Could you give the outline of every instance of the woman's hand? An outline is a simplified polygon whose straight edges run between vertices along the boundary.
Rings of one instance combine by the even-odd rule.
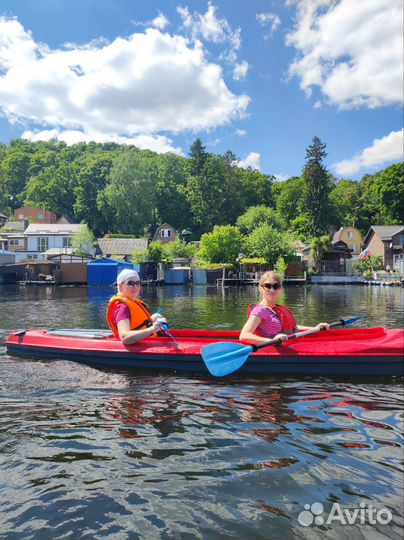
[[[280,345],[288,340],[288,335],[281,333],[279,334],[278,334],[272,338],[272,341],[276,342],[280,342]]]
[[[153,333],[161,331],[163,325],[167,325],[167,322],[165,318],[159,315],[158,316],[155,320],[151,328],[154,328]]]
[[[329,330],[330,326],[329,323],[321,322],[323,323],[319,323],[315,328],[318,328],[320,330]]]

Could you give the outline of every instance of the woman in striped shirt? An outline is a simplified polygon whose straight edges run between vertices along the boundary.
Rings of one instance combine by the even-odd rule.
[[[240,340],[247,343],[254,344],[268,343],[271,340],[283,343],[288,339],[288,334],[304,330],[316,328],[325,330],[329,328],[329,323],[320,323],[315,327],[297,325],[292,313],[287,307],[277,304],[277,300],[282,290],[282,280],[280,276],[271,270],[262,275],[259,283],[259,287],[262,298],[260,303],[252,307],[249,313],[249,317],[240,334]]]

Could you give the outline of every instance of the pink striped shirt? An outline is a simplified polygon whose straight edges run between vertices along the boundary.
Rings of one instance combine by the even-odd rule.
[[[258,304],[251,311],[249,316],[253,315],[261,319],[259,326],[257,327],[257,331],[265,337],[272,337],[278,334],[283,332],[283,328],[281,322],[279,318],[273,310],[265,306]]]

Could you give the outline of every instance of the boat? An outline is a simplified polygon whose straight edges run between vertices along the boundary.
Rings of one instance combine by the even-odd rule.
[[[25,355],[43,358],[67,359],[83,363],[120,368],[141,368],[176,371],[201,372],[208,372],[201,355],[201,348],[208,344],[222,341],[238,343],[239,332],[212,330],[171,330],[172,338],[167,335],[147,338],[136,344],[126,346],[108,330],[88,329],[64,329],[54,330],[20,330],[10,333],[6,342],[7,351],[13,355]],[[329,330],[289,341],[281,346],[269,346],[252,353],[238,372],[242,373],[253,373],[299,375],[349,375],[372,376],[403,376],[403,346],[404,330],[378,328],[364,328]]]

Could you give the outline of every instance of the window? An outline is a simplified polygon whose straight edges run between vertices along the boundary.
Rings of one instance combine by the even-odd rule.
[[[37,215],[37,219],[43,219],[43,213],[38,213]]]
[[[63,240],[63,244],[62,244],[64,248],[68,247],[72,247],[72,238],[70,237],[63,237],[62,242]]]
[[[49,248],[49,238],[47,237],[38,237],[37,240],[37,247],[38,251],[42,252],[48,250]]]
[[[352,231],[349,231],[348,233],[348,237],[349,239],[353,239],[354,236]]]
[[[161,233],[161,237],[167,237],[167,238],[171,236],[171,230],[169,229],[162,229],[160,235]]]
[[[19,246],[19,240],[17,239],[9,239],[9,246]]]
[[[355,251],[357,250],[357,246],[353,244],[350,246],[351,248],[352,249]]]
[[[18,215],[18,219],[24,219],[25,218],[24,214],[19,213],[21,214]]]

